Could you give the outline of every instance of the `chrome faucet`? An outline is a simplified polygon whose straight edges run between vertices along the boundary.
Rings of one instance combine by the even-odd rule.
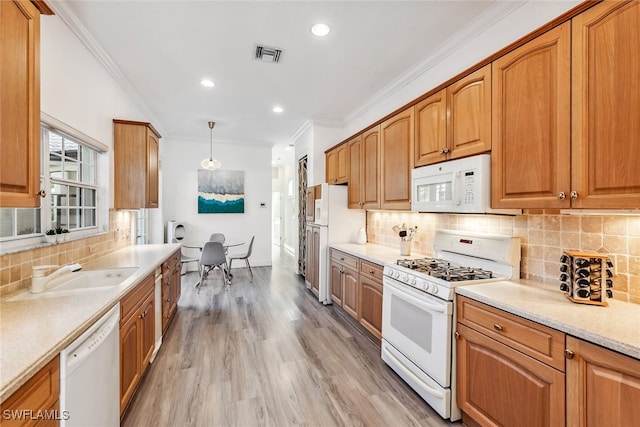
[[[39,293],[45,291],[52,280],[60,275],[71,272],[76,272],[82,269],[82,265],[78,263],[70,264],[60,267],[57,265],[51,265],[33,266],[32,269],[33,274],[32,277],[31,293]],[[45,274],[47,270],[53,269],[54,268],[58,269],[48,275]]]

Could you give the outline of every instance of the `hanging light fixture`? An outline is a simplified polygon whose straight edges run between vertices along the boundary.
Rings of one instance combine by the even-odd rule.
[[[213,129],[215,125],[215,122],[209,120],[208,124],[210,129],[210,157],[204,159],[201,163],[201,167],[208,170],[216,170],[221,167],[221,163],[217,160],[212,157],[212,135]]]

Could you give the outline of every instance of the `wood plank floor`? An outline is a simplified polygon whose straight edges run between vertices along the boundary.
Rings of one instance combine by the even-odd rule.
[[[234,269],[233,285],[225,291],[220,271],[213,272],[197,292],[194,288],[196,272],[183,276],[182,293],[177,313],[164,338],[163,345],[144,378],[122,423],[124,427],[154,426],[445,426],[453,425],[446,422],[415,394],[380,358],[378,346],[330,307],[322,306],[304,286],[303,279],[294,273],[292,256],[278,253],[272,267],[254,268],[254,282],[250,283],[247,269]]]

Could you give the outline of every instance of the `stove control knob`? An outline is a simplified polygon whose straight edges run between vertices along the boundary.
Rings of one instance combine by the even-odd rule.
[[[432,292],[434,295],[438,294],[439,289],[437,285],[434,284],[433,287]]]
[[[409,279],[408,275],[404,275],[402,278],[402,280],[406,283],[410,282],[409,281]]]
[[[417,282],[416,278],[411,278],[411,282],[410,280],[411,285],[415,287]]]

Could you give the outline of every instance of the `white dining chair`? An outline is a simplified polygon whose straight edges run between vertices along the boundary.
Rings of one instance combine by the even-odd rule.
[[[252,252],[252,247],[254,242],[255,236],[252,236],[246,252],[242,253],[232,254],[229,255],[229,264],[228,262],[229,270],[229,274],[231,277],[231,269],[232,263],[234,259],[239,260],[244,260],[248,269],[250,273],[250,280],[252,283],[253,275],[249,261],[249,257],[251,256]]]

